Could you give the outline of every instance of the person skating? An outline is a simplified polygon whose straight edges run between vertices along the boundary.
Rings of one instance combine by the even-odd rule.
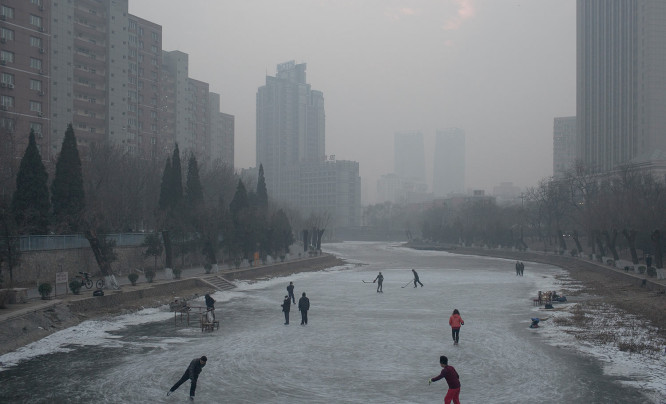
[[[209,295],[211,294],[206,294],[205,296],[205,300],[207,311],[207,316],[211,317],[214,322],[215,320],[215,311],[214,304],[216,301]]]
[[[413,268],[412,270],[414,278],[413,283],[414,281],[414,288],[418,287],[417,286],[417,283],[421,285],[422,288],[423,286],[424,285],[420,282],[419,277],[417,273]]]
[[[306,325],[308,322],[307,313],[310,307],[310,303],[308,298],[306,297],[306,293],[304,292],[303,291],[302,296],[299,300],[298,304],[298,308],[301,314],[301,325]]]
[[[290,297],[288,295],[286,296],[285,296],[284,300],[281,306],[284,314],[285,319],[285,323],[283,324],[288,325],[289,323],[289,316],[291,301]]]
[[[289,282],[291,283],[287,286],[288,296],[290,297],[294,304],[296,303],[295,298],[294,291],[294,287],[293,282]]]
[[[516,261],[515,266],[516,276],[519,276],[520,272],[520,262],[518,261]]]
[[[373,283],[377,282],[378,283],[377,290],[378,293],[383,293],[383,289],[382,286],[384,277],[383,276],[381,272],[379,272],[379,273],[373,282]]]
[[[442,355],[440,358],[440,365],[442,369],[441,373],[436,377],[429,379],[429,385],[433,382],[435,382],[445,377],[449,388],[444,399],[444,404],[450,404],[452,400],[454,404],[460,404],[459,395],[461,386],[458,374],[454,367],[448,365],[448,358]]]
[[[452,329],[452,337],[455,345],[457,345],[459,341],[459,332],[462,324],[464,326],[464,322],[459,313],[458,309],[454,309],[454,310],[449,320],[449,324]]]
[[[203,368],[206,364],[207,360],[207,356],[201,356],[200,358],[196,358],[191,361],[188,367],[183,375],[179,381],[175,383],[167,393],[167,396],[171,395],[174,391],[180,387],[186,380],[191,380],[190,395],[190,400],[194,400],[195,392],[198,378]]]
[[[520,276],[523,276],[525,266],[523,262],[521,260],[520,265]]]

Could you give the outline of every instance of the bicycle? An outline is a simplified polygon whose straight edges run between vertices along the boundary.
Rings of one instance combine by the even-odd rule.
[[[93,284],[92,278],[91,280],[90,277],[90,273],[84,272],[79,271],[79,273],[83,276],[79,276],[81,284],[85,286],[88,289],[92,288]],[[95,286],[99,289],[103,289],[104,285],[105,284],[104,279],[100,279],[95,282]]]

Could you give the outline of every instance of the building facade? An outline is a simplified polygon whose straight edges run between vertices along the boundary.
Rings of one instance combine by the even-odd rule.
[[[663,0],[577,0],[577,132],[578,138],[577,155],[591,172],[603,173],[614,169],[619,165],[652,161],[663,161],[666,157],[666,5]]]
[[[4,0],[0,6],[0,143],[0,187],[7,188],[14,179],[16,167],[26,147],[30,130],[34,130],[39,149],[48,168],[56,161],[68,123],[73,125],[82,159],[90,159],[92,149],[104,143],[116,144],[125,152],[141,158],[161,160],[169,155],[178,141],[181,152],[193,152],[200,160],[209,161],[223,157],[233,165],[233,116],[220,113],[219,102],[211,108],[209,84],[188,77],[188,54],[178,51],[167,52],[162,50],[162,26],[128,13],[128,0]],[[217,121],[218,135],[212,136],[211,125],[213,115]]]
[[[437,197],[449,196],[453,194],[464,194],[465,190],[465,133],[463,129],[457,128],[450,128],[436,131],[435,145],[433,163],[433,194]]]
[[[562,178],[568,170],[573,168],[576,160],[577,132],[577,128],[576,117],[559,117],[554,119],[553,134],[553,176],[556,178]]]

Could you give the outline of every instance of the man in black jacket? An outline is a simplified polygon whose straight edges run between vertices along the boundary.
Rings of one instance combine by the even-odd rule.
[[[301,298],[299,299],[298,308],[301,313],[302,321],[301,320],[301,325],[306,325],[308,321],[307,316],[307,312],[310,308],[310,304],[309,300],[306,296],[306,292],[303,292]]]
[[[203,357],[193,359],[185,372],[179,381],[171,388],[167,394],[168,396],[181,386],[180,385],[189,379],[191,380],[190,395],[190,399],[193,400],[195,395],[196,386],[199,375],[206,364],[207,360],[207,356],[201,356]]]
[[[291,299],[292,299],[294,305],[295,304],[296,304],[294,292],[294,287],[293,282],[290,282],[290,283],[287,287],[288,294]]]
[[[288,295],[286,296],[285,296],[284,300],[281,306],[284,313],[285,319],[285,323],[283,324],[288,325],[289,323],[289,316],[291,301],[290,297]]]

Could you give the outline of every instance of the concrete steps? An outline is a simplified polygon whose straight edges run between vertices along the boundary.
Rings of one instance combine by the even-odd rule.
[[[200,279],[209,284],[219,291],[230,290],[235,288],[236,286],[231,282],[221,276],[217,275],[213,275],[209,276],[205,276]]]

